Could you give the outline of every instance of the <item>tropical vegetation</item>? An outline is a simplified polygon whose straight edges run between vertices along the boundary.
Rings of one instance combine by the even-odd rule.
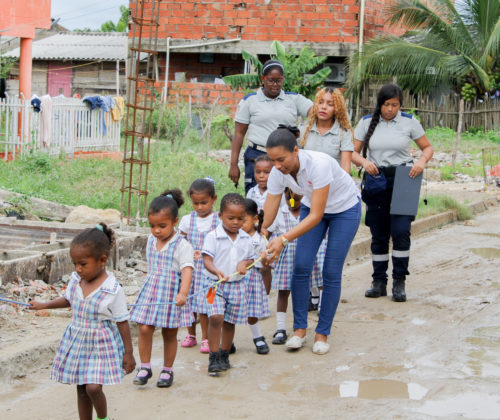
[[[399,25],[407,31],[401,36],[386,35],[374,38],[364,45],[362,51],[358,51],[349,58],[349,90],[354,93],[358,92],[365,81],[375,78],[389,79],[396,78],[399,85],[413,92],[426,92],[435,87],[448,87],[459,93],[465,85],[464,96],[467,100],[476,95],[480,97],[486,93],[500,88],[500,0],[412,0],[396,0],[387,7],[388,23],[393,26]]]
[[[325,62],[327,58],[326,56],[316,56],[315,52],[307,46],[298,51],[292,48],[287,51],[285,47],[278,41],[273,41],[271,45],[271,58],[279,60],[284,65],[285,73],[285,80],[283,86],[283,90],[296,92],[308,97],[313,95],[318,87],[322,85],[332,69],[325,67],[315,71],[313,70]],[[261,85],[261,72],[263,64],[257,57],[242,49],[242,56],[244,60],[250,64],[255,73],[232,75],[224,77],[223,80],[233,88],[254,89]]]

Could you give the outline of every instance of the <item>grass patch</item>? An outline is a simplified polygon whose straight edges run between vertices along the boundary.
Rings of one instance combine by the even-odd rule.
[[[420,199],[417,217],[419,219],[452,210],[457,212],[458,220],[466,220],[471,219],[473,215],[466,205],[460,203],[451,197],[444,195],[432,195],[427,197],[428,204],[424,205],[423,198]]]
[[[498,132],[492,131],[483,132],[481,131],[477,131],[473,132],[466,132],[461,134],[461,139],[459,149],[462,153],[479,154],[482,148],[491,147],[500,145],[500,136]],[[456,138],[456,132],[450,128],[436,127],[425,131],[426,135],[433,146],[435,151],[446,152],[451,153],[454,149]]]
[[[119,210],[121,204],[122,162],[106,159],[61,159],[43,154],[34,154],[21,157],[12,162],[0,162],[0,188],[73,206],[86,205],[95,208],[113,208]],[[219,199],[228,192],[238,192],[244,194],[243,181],[237,190],[227,176],[228,168],[223,164],[199,154],[183,152],[170,153],[170,145],[165,142],[161,142],[151,148],[153,158],[149,170],[149,200],[158,195],[167,188],[178,187],[185,193],[193,180],[210,175],[216,181],[216,188]],[[188,198],[185,205],[179,210],[182,216],[192,210],[191,202]]]

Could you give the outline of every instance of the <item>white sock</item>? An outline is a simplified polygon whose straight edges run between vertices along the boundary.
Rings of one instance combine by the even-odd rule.
[[[317,287],[311,287],[311,289],[310,289],[312,297],[318,297],[320,294],[320,289]]]
[[[249,325],[254,339],[264,336],[263,335],[261,331],[260,324],[258,321],[257,323],[253,325]],[[262,341],[258,341],[254,344],[256,344],[256,346],[261,346],[265,344],[266,343]]]
[[[318,312],[318,314],[321,308],[321,303],[323,291],[321,288],[319,291],[319,297]]]
[[[277,312],[276,315],[277,326],[277,330],[286,330],[286,312]]]

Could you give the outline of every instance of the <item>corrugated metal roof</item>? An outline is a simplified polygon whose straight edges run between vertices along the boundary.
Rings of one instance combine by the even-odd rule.
[[[97,60],[108,61],[125,60],[127,55],[127,42],[128,38],[126,33],[95,33],[61,32],[52,36],[39,40],[33,42],[32,58],[40,60]],[[7,57],[19,57],[19,47],[4,54]]]

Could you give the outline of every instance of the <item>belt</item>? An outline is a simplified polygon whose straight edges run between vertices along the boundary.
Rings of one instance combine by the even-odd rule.
[[[266,147],[259,145],[255,144],[252,142],[248,141],[248,147],[249,147],[255,150],[265,153],[267,152]]]
[[[388,167],[383,167],[377,168],[380,170],[387,176],[395,176],[395,174],[397,166],[390,166]],[[413,164],[412,160],[411,162],[406,162],[399,165],[398,166],[409,166],[413,165]]]

